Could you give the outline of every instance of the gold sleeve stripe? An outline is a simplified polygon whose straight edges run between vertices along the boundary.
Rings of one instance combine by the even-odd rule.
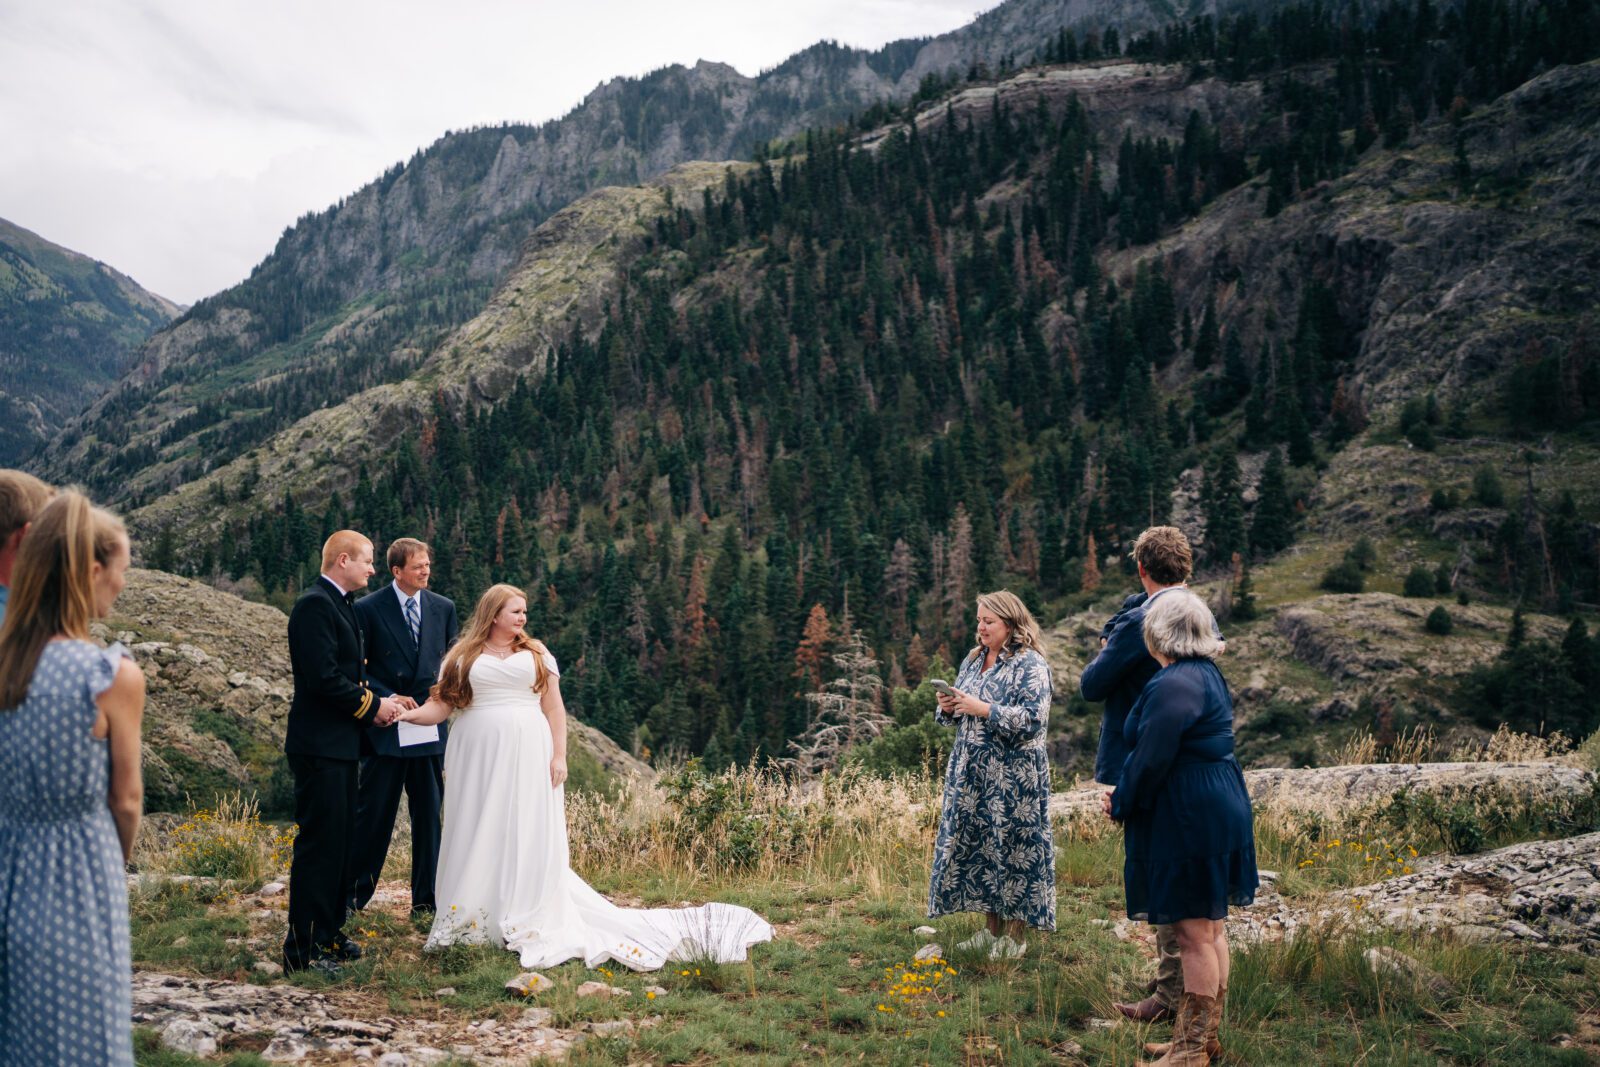
[[[364,717],[372,703],[373,695],[370,690],[363,688],[363,694],[361,702],[358,709],[353,715],[358,719]]]

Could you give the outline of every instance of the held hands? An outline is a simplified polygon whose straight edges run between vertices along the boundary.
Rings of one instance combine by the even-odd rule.
[[[560,788],[568,778],[568,770],[565,757],[558,755],[551,760],[550,767],[552,788]]]
[[[377,725],[386,727],[401,719],[404,712],[416,707],[415,701],[411,697],[400,695],[380,698],[379,709],[375,718]]]
[[[952,689],[950,695],[938,693],[936,698],[940,707],[947,715],[954,716],[964,715],[976,718],[989,718],[991,705],[969,694]]]
[[[1108,790],[1101,795],[1101,809],[1104,815],[1108,818],[1117,821],[1112,814],[1112,791]]]

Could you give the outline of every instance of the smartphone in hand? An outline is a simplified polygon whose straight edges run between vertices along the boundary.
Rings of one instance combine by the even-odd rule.
[[[949,683],[941,679],[928,679],[929,683],[936,692],[942,695],[953,697],[958,696],[957,691],[952,688]]]

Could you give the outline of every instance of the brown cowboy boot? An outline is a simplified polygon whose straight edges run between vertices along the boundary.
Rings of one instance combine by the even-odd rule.
[[[1114,1002],[1115,1009],[1128,1018],[1137,1022],[1148,1023],[1163,1022],[1174,1017],[1176,1009],[1164,1003],[1153,994],[1135,1003]]]
[[[1178,1019],[1174,1026],[1173,1040],[1160,1059],[1151,1062],[1139,1061],[1136,1067],[1207,1067],[1211,1060],[1206,1050],[1211,1018],[1218,998],[1204,996],[1186,991],[1179,1007]]]
[[[1206,1030],[1206,1053],[1212,1063],[1219,1062],[1223,1056],[1223,1050],[1219,1038],[1220,1025],[1225,1011],[1225,1003],[1227,991],[1225,987],[1219,990]],[[1173,1042],[1146,1042],[1143,1046],[1145,1053],[1158,1056],[1166,1054],[1172,1046]]]

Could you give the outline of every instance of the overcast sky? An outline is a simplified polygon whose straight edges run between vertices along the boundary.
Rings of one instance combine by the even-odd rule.
[[[702,58],[725,62],[750,75],[825,37],[864,47],[952,30],[998,0],[575,0],[434,0],[0,0],[0,215],[54,242],[104,261],[159,294],[186,304],[242,280],[300,214],[327,207],[448,130],[509,120],[536,123],[565,114],[602,80]]]

